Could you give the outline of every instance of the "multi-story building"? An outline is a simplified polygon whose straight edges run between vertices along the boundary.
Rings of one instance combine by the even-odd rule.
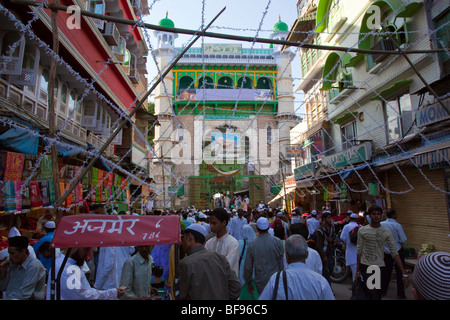
[[[432,244],[437,249],[448,251],[449,218],[448,151],[450,136],[448,130],[448,50],[435,53],[429,50],[440,48],[448,49],[448,33],[449,5],[439,1],[370,1],[321,0],[317,1],[298,1],[299,16],[288,39],[344,48],[343,50],[301,50],[303,78],[298,89],[303,90],[308,104],[307,117],[315,126],[313,130],[322,132],[322,140],[315,152],[307,153],[309,141],[304,141],[307,165],[295,169],[298,186],[311,181],[315,187],[303,189],[318,195],[310,206],[319,209],[328,201],[336,212],[347,210],[364,211],[373,203],[385,208],[394,207],[399,214],[399,221],[405,228],[409,246],[419,250],[423,244]],[[417,50],[416,54],[392,54],[382,51]],[[322,124],[318,120],[319,103],[326,114]],[[373,53],[351,52],[351,48],[372,50]]]
[[[227,196],[248,195],[251,207],[255,207],[261,201],[266,203],[273,197],[269,188],[282,180],[280,153],[284,156],[284,149],[289,143],[289,129],[295,125],[297,118],[294,113],[294,101],[290,63],[293,53],[289,50],[282,52],[281,47],[245,48],[241,44],[205,43],[201,46],[189,49],[157,89],[154,97],[156,114],[160,125],[155,132],[155,151],[158,157],[153,163],[155,170],[154,181],[161,191],[156,200],[156,207],[182,207],[193,206],[200,208],[213,207],[211,201],[217,192]],[[174,45],[177,35],[169,32],[154,31],[159,43],[155,53],[161,71],[182,50]],[[273,39],[287,39],[288,25],[279,20],[274,26],[272,35]],[[174,27],[173,21],[166,17],[159,25]],[[283,166],[290,166],[290,159],[283,159]]]
[[[91,156],[87,151],[94,151],[103,145],[116,126],[136,105],[147,89],[146,68],[146,57],[148,53],[144,32],[141,28],[125,24],[120,24],[76,14],[76,11],[58,11],[56,20],[59,43],[59,53],[53,52],[51,10],[17,4],[1,5],[2,18],[0,25],[1,63],[0,96],[2,115],[2,149],[26,154],[25,168],[30,174],[31,181],[42,178],[40,162],[44,154],[51,154],[46,147],[53,140],[49,140],[49,104],[52,98],[55,106],[54,115],[57,133],[58,164],[62,168],[60,180],[64,189],[73,179],[73,167],[80,168],[88,162]],[[133,183],[137,189],[148,177],[148,156],[146,134],[149,119],[145,102],[142,108],[106,149],[101,160],[94,167],[97,183],[93,184],[89,175],[83,181],[83,197],[89,199],[95,193],[94,203],[118,200],[118,190],[112,195],[110,189],[100,187],[122,186],[128,190]],[[147,1],[136,1],[82,0],[60,1],[60,4],[101,14],[137,21],[148,12]],[[49,92],[51,58],[55,58],[57,64],[53,92]],[[97,173],[109,172],[115,174],[117,183],[111,178],[102,180],[107,174],[97,177]],[[121,210],[128,210],[126,198],[121,195]],[[13,132],[21,128],[27,128],[25,138]],[[93,192],[91,185],[97,188]],[[70,171],[71,175],[64,173]]]

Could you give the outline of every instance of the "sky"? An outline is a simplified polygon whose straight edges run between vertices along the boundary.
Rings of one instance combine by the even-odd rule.
[[[264,38],[270,38],[274,24],[280,19],[291,28],[297,18],[296,7],[298,0],[191,0],[148,0],[148,5],[151,13],[143,18],[145,23],[156,24],[167,15],[174,23],[176,28],[180,28],[196,30],[200,28],[203,20],[205,26],[226,6],[226,9],[208,30],[209,32]],[[290,48],[295,54],[295,58],[292,62],[292,69],[294,80],[293,90],[297,87],[301,76],[301,70],[297,48]],[[148,61],[148,72],[149,84],[157,73],[153,58],[149,54]],[[188,44],[192,36],[179,34],[175,42],[175,47],[183,47]],[[213,38],[205,38],[204,43],[235,43],[237,41]],[[148,30],[148,34],[152,47],[156,48],[157,43],[152,30]],[[301,98],[299,93],[295,93],[296,99],[295,107],[301,114]],[[253,48],[269,47],[269,44],[256,43]],[[247,42],[242,42],[243,48],[251,48],[253,43]],[[200,47],[203,39],[199,39],[193,47]]]

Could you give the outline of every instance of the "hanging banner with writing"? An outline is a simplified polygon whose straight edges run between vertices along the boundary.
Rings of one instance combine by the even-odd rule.
[[[22,175],[25,156],[25,155],[20,153],[8,152],[7,154],[6,161],[4,177],[4,180],[9,181],[18,181],[22,180]]]
[[[169,216],[138,216],[116,215],[82,214],[84,215],[75,215],[63,216],[57,226],[51,245],[53,247],[59,248],[80,247],[132,246],[135,246],[180,243],[180,228],[179,217],[175,215]]]

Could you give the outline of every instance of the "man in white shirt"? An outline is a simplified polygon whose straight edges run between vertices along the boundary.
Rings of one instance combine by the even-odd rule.
[[[83,266],[90,252],[91,248],[72,248],[70,254],[63,271],[61,274],[60,285],[60,300],[115,300],[121,297],[125,291],[125,287],[106,289],[108,290],[99,290],[91,287],[83,271],[80,266]],[[60,268],[65,257],[65,254],[61,254],[56,258],[55,265],[55,274],[58,274]],[[51,300],[50,293],[51,286],[47,285],[46,299]],[[49,273],[48,280],[49,285],[51,282],[51,273]]]
[[[315,271],[321,275],[322,275],[323,266],[322,261],[322,260],[319,254],[315,249],[311,248],[308,245],[308,255],[305,261],[305,265],[312,270]],[[303,236],[306,240],[309,235],[308,232],[307,226],[303,223],[297,223],[292,225],[291,224],[290,229],[291,235],[296,234]],[[285,270],[287,267],[287,261],[285,256]]]
[[[262,202],[264,201],[260,201],[260,203],[258,205],[257,210],[263,210],[265,207],[264,203]]]
[[[247,218],[243,217],[243,212],[244,214],[242,207],[237,210],[238,215],[233,217],[230,221],[230,226],[229,230],[231,235],[238,241],[243,239],[242,236],[242,229],[244,225],[248,224]]]
[[[352,279],[354,279],[356,270],[357,258],[357,248],[356,243],[353,243],[350,239],[349,233],[356,227],[361,226],[356,222],[358,218],[358,214],[354,213],[351,213],[350,218],[350,222],[343,227],[340,238],[346,245],[345,256],[346,266],[350,266],[352,273]]]
[[[208,250],[217,252],[222,254],[226,256],[232,270],[235,271],[237,276],[239,275],[239,242],[232,236],[228,232],[226,228],[228,223],[228,215],[227,211],[223,208],[217,208],[212,211],[210,217],[210,224],[211,232],[217,235],[211,238],[206,242],[205,247]]]
[[[396,221],[397,215],[394,209],[387,209],[386,213],[387,217],[387,220],[380,222],[381,226],[388,228],[391,232],[394,238],[395,243],[397,251],[403,264],[405,264],[404,257],[404,253],[403,246],[406,242],[407,238],[401,225],[401,224]],[[389,249],[387,245],[385,245],[384,254],[385,267],[384,272],[382,275],[382,295],[387,293],[391,276],[392,270],[394,266],[394,261],[392,257]],[[395,265],[396,274],[397,278],[397,296],[400,298],[405,298],[405,293],[401,270]]]
[[[125,262],[131,255],[134,251],[134,248],[126,246],[122,247],[101,247],[99,253],[99,261],[98,261],[96,278],[94,286],[97,289],[104,290],[119,287],[121,276],[122,269]]]
[[[317,219],[317,212],[316,210],[312,210],[311,213],[311,218],[309,218],[306,222],[310,236],[311,236],[320,225],[320,221],[318,220]]]

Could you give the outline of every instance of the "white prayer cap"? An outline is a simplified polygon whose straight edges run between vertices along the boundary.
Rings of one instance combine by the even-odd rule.
[[[257,228],[261,230],[267,230],[269,227],[270,226],[269,221],[268,219],[264,217],[260,217],[257,221]]]
[[[21,234],[17,228],[16,227],[12,227],[10,230],[8,237],[9,238],[15,237],[17,236],[21,236]]]
[[[206,236],[206,232],[207,234],[205,227],[198,223],[193,223],[185,230],[189,230],[188,229],[196,231],[200,233],[204,236]]]
[[[313,216],[317,215],[317,211],[316,210],[312,210],[311,213],[311,215],[315,215]]]
[[[354,219],[358,218],[358,214],[354,213],[351,213],[350,218],[356,218]]]
[[[56,225],[54,221],[47,221],[44,226],[46,227],[44,228],[52,229],[56,228]]]
[[[199,214],[198,217],[199,218],[206,218],[206,216],[203,212]]]
[[[281,211],[277,213],[277,217],[283,217],[283,211],[282,213]]]

